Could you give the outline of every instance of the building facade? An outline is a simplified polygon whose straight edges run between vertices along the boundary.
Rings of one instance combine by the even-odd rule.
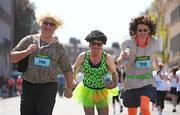
[[[13,34],[13,26],[14,4],[14,0],[0,0],[0,74],[1,80],[6,77],[9,77],[11,72],[10,65],[8,57],[8,53],[12,47],[12,45],[11,45],[13,41],[12,42]]]
[[[168,64],[170,68],[171,67],[172,67],[176,65],[180,62],[180,44],[179,46],[180,42],[180,0],[163,0],[163,5],[165,18],[164,23],[167,30],[168,46],[167,51],[168,51],[170,55]]]

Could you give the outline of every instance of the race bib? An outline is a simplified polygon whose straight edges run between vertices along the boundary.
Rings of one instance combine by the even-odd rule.
[[[43,55],[39,54],[35,56],[34,59],[34,65],[42,66],[45,67],[49,67],[51,61],[49,56],[47,55]]]
[[[151,63],[150,56],[140,56],[136,57],[135,67],[138,68],[150,68],[151,67]]]

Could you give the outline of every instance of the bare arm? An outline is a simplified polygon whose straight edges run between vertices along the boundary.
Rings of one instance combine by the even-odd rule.
[[[73,78],[72,80],[73,76],[73,72],[72,71],[68,71],[64,73],[65,78],[67,85],[67,89],[68,89],[72,90],[73,88]]]
[[[118,64],[123,64],[124,62],[124,53],[122,51],[119,56],[116,61],[117,61]]]
[[[130,49],[128,48],[127,47],[125,51],[121,51],[119,56],[116,61],[117,61],[117,63],[121,65],[125,63],[125,58],[127,58],[128,60],[130,53]]]
[[[117,86],[118,80],[118,74],[116,70],[116,67],[114,63],[113,59],[111,55],[107,54],[106,61],[106,62],[108,66],[108,68],[112,75],[112,84],[107,84],[107,86],[106,87],[110,89],[115,88]]]
[[[73,76],[73,75],[72,71],[68,71],[64,73],[65,78],[66,82],[66,86],[64,94],[65,97],[70,98],[72,97],[73,83],[73,78],[72,80]]]
[[[85,52],[84,52],[80,54],[76,60],[73,66],[73,76],[76,81],[76,76],[78,72],[78,71],[80,68],[84,60],[85,56]]]
[[[152,57],[153,57],[153,66],[156,71],[159,71],[158,60],[156,55],[154,53]]]

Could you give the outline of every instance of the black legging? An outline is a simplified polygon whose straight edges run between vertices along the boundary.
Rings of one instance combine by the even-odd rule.
[[[57,92],[57,86],[58,86],[56,82],[52,82],[43,84],[33,84],[24,80],[23,79],[22,87],[21,104],[21,109],[20,107],[21,115],[52,115],[53,108],[55,103],[55,100]]]

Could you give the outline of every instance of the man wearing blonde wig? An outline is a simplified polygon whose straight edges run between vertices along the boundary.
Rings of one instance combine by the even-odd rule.
[[[44,15],[38,19],[38,23],[40,27],[41,31],[41,32],[37,34],[29,35],[21,39],[21,40],[16,46],[10,53],[10,61],[13,63],[17,63],[27,57],[28,57],[28,62],[27,69],[25,72],[24,71],[22,76],[23,80],[22,86],[21,105],[20,112],[21,110],[21,115],[51,115],[52,113],[55,102],[55,99],[57,91],[57,78],[56,78],[59,73],[58,69],[59,67],[62,71],[65,77],[67,84],[65,92],[65,96],[68,98],[72,97],[72,85],[73,77],[71,65],[65,49],[64,46],[55,39],[54,34],[55,30],[63,24],[61,20],[51,14],[46,14]]]

